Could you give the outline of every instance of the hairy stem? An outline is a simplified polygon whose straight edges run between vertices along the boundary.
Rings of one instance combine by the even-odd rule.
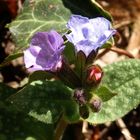
[[[55,131],[55,133],[54,140],[61,140],[63,136],[65,130],[68,124],[64,119],[63,115],[60,119]]]

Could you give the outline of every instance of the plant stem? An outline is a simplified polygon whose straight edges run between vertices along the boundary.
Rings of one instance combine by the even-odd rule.
[[[60,119],[60,120],[56,128],[55,133],[54,140],[61,140],[63,136],[65,130],[68,124],[64,119],[63,115]]]

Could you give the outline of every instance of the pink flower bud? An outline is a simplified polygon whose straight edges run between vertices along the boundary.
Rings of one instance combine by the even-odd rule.
[[[94,65],[90,67],[89,68],[87,71],[87,83],[90,84],[95,83],[96,84],[100,83],[101,80],[103,75],[103,71],[102,71],[101,67],[98,66],[98,65]]]

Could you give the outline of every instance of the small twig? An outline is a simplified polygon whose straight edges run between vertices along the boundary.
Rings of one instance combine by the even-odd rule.
[[[131,24],[133,22],[130,20],[125,20],[127,21],[122,21],[122,22],[115,25],[113,27],[117,29],[124,26]]]
[[[117,31],[115,35],[114,36],[114,41],[119,44],[122,42],[122,38],[119,32]]]
[[[105,49],[104,51],[100,53],[97,57],[97,59],[101,58],[101,57],[110,51],[112,51],[118,53],[118,54],[128,56],[130,58],[135,58],[131,53],[125,50],[118,48],[114,46],[115,47]]]
[[[136,48],[140,46],[140,18],[137,18],[134,23],[132,27],[133,27],[132,30],[133,28],[131,36],[128,43],[127,50],[127,51],[131,51]]]
[[[109,49],[106,49],[104,50],[98,55],[96,59],[99,59],[100,58],[110,51]]]
[[[118,119],[116,122],[117,126],[120,128],[121,132],[122,133],[126,140],[134,140],[136,139],[132,138],[131,134],[127,128],[123,120],[122,119]]]
[[[100,138],[106,138],[104,137],[108,134],[107,133],[111,128],[112,123],[110,122],[106,123],[105,124],[106,127],[100,132]]]
[[[118,48],[114,46],[115,47],[109,48],[109,50],[117,53],[123,55],[128,56],[130,58],[135,58],[131,53],[123,49]]]
[[[88,122],[87,121],[83,121],[82,132],[83,134],[88,132]]]
[[[18,12],[19,14],[21,10],[22,12],[23,6],[22,5],[22,1],[20,0],[18,0]]]
[[[88,129],[88,122],[87,121],[83,121],[82,132],[85,137],[85,140],[90,140],[92,136],[93,132],[92,131]]]

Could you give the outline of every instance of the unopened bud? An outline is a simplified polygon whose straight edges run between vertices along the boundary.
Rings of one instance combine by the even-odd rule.
[[[91,83],[96,84],[100,83],[101,80],[103,75],[103,72],[100,66],[96,65],[92,65],[94,66],[89,67],[87,71],[87,83],[89,84],[93,84]]]
[[[96,97],[94,99],[93,97],[90,101],[89,105],[91,109],[95,112],[99,112],[101,110],[102,102],[100,98]]]
[[[84,90],[82,89],[76,89],[74,92],[74,96],[73,96],[77,103],[82,106],[83,105],[86,103],[86,99]]]
[[[82,105],[84,106],[79,107],[79,111],[80,115],[83,119],[87,119],[89,116],[89,110],[87,106],[86,105]]]

